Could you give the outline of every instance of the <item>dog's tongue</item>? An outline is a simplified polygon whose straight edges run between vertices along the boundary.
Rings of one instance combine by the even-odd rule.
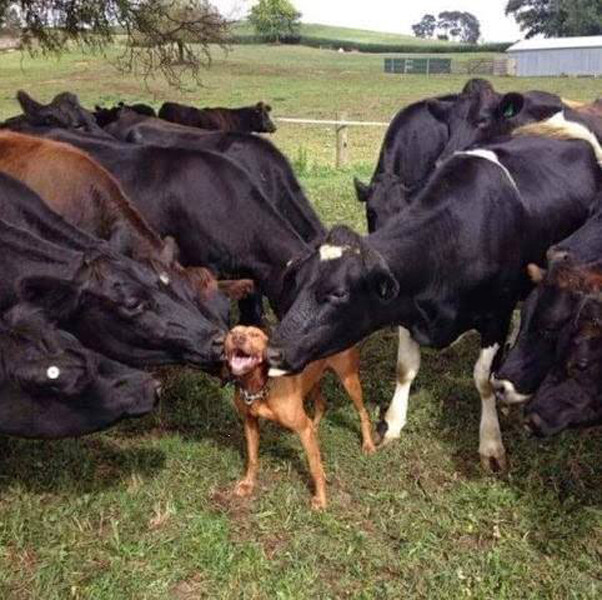
[[[230,367],[233,374],[238,376],[243,375],[247,373],[253,369],[259,362],[256,357],[250,356],[234,355],[230,360]]]

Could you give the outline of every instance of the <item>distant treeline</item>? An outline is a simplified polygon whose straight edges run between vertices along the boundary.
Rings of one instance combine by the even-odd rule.
[[[493,53],[505,52],[511,45],[511,43],[489,43],[476,45],[468,44],[435,44],[431,45],[427,43],[413,44],[389,44],[351,41],[302,35],[280,39],[282,44],[293,44],[337,50],[341,48],[346,51],[357,51],[367,53],[414,53],[427,54],[439,53],[443,54],[456,53],[476,53],[480,52]],[[231,44],[259,44],[264,43],[259,35],[236,35],[231,37]]]

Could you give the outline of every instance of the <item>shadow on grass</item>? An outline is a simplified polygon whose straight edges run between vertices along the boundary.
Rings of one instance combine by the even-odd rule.
[[[93,493],[117,486],[121,482],[129,479],[132,475],[149,476],[161,470],[165,462],[165,455],[161,450],[136,445],[123,448],[98,435],[77,439],[49,441],[22,440],[4,437],[0,438],[0,497],[9,488],[15,485],[37,494],[66,492],[77,495]]]

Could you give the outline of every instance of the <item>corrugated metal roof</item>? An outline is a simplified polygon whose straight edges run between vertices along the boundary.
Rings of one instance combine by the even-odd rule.
[[[508,48],[507,52],[537,50],[560,49],[579,48],[602,47],[602,36],[586,36],[582,37],[548,38],[522,40]]]

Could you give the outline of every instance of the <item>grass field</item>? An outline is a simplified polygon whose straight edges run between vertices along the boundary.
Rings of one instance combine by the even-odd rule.
[[[300,444],[290,434],[268,424],[262,428],[260,487],[249,503],[232,498],[231,491],[244,466],[242,430],[231,403],[232,389],[191,371],[165,371],[166,391],[160,410],[153,415],[80,440],[40,442],[0,438],[0,598],[58,599],[333,598],[599,598],[602,591],[602,487],[600,430],[567,433],[544,443],[524,438],[517,411],[501,418],[512,470],[500,477],[481,472],[477,457],[479,405],[470,374],[477,347],[474,336],[441,353],[427,351],[410,406],[409,422],[400,440],[371,457],[361,456],[358,421],[351,405],[333,378],[325,383],[329,409],[319,431],[332,504],[323,515],[309,509],[308,474]],[[44,101],[66,88],[77,93],[84,103],[145,100],[157,105],[168,97],[208,105],[238,105],[262,99],[272,103],[276,116],[330,118],[340,111],[359,120],[387,120],[404,104],[425,96],[458,90],[465,81],[460,77],[401,77],[382,74],[382,57],[320,51],[306,48],[245,46],[217,58],[201,89],[190,89],[181,97],[154,80],[148,89],[133,77],[121,77],[98,58],[69,54],[59,62],[23,60],[16,53],[0,55],[0,119],[15,113],[14,91],[22,87]],[[363,230],[363,215],[353,195],[352,176],[370,177],[384,130],[375,127],[350,130],[351,165],[343,171],[333,170],[334,138],[330,127],[282,125],[273,139],[292,160],[309,195],[326,223],[345,222]],[[387,329],[365,341],[362,350],[364,392],[371,411],[389,401],[393,387],[396,332]],[[600,94],[600,82],[593,79],[493,79],[499,90],[544,89],[583,101]]]

